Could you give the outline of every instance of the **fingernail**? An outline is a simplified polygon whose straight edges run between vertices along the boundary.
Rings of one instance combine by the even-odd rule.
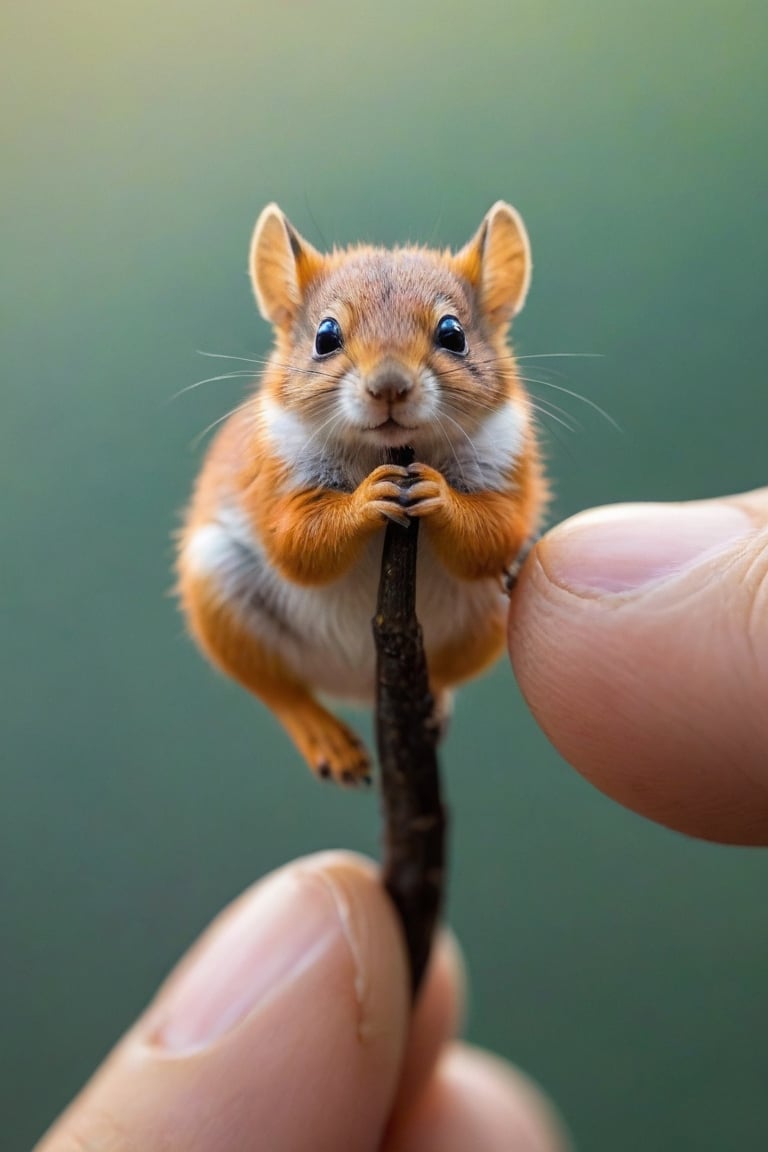
[[[547,573],[554,582],[576,593],[616,593],[639,589],[654,581],[679,573],[746,534],[753,526],[747,515],[734,505],[712,502],[687,504],[643,504],[610,506],[578,515],[553,531],[542,546],[542,560]]]
[[[152,1010],[152,1036],[155,1043],[177,1054],[202,1049],[234,1028],[279,989],[286,987],[324,957],[344,931],[328,879],[296,868],[269,879],[240,901],[198,944]]]

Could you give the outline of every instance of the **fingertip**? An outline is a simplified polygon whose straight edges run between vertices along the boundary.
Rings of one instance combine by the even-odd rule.
[[[754,527],[753,518],[736,503],[717,500],[685,503],[656,504],[650,503],[609,505],[580,513],[554,528],[541,542],[538,558],[549,579],[562,588],[578,596],[601,596],[629,592],[640,592],[662,580],[694,568],[710,557],[715,556],[750,533]]]
[[[764,703],[768,689],[768,616],[761,608],[768,595],[766,530],[760,528],[755,501],[736,501],[603,509],[577,517],[549,533],[535,549],[511,603],[509,626],[510,653],[518,684],[541,727],[566,760],[606,794],[651,819],[694,836],[733,843],[765,843],[768,836],[768,714]],[[657,520],[660,538],[659,552],[651,556]]]
[[[401,926],[394,906],[382,883],[380,872],[374,863],[365,857],[349,852],[334,851],[321,853],[305,858],[300,866],[323,881],[335,903],[354,966],[354,987],[359,1007],[359,1035],[362,1041],[389,1041],[389,1060],[394,1071],[399,1064],[405,1044],[410,1017],[410,977]]]
[[[248,890],[210,926],[162,988],[155,1001],[40,1147],[47,1152],[64,1152],[76,1131],[83,1147],[103,1130],[105,1118],[146,1152],[173,1146],[191,1152],[233,1152],[250,1145],[256,1132],[263,1147],[370,1148],[372,1133],[382,1135],[394,1100],[409,1025],[410,989],[401,932],[391,903],[369,862],[347,854],[323,854],[294,862]]]
[[[532,1081],[501,1059],[464,1044],[453,1044],[444,1054],[428,1087],[399,1129],[394,1131],[385,1146],[386,1152],[494,1152],[567,1152],[570,1144],[561,1121],[553,1107]]]
[[[446,1045],[458,1035],[462,1025],[465,1003],[466,977],[463,957],[457,940],[449,929],[443,928],[437,937],[422,989],[415,1005],[394,1108],[392,1123],[396,1124],[425,1088]]]

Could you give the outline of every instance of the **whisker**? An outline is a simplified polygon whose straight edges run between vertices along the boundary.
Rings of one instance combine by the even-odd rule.
[[[536,384],[540,384],[545,386],[549,384],[549,381],[540,377],[533,377],[521,375],[517,375],[517,379],[524,383]]]
[[[207,434],[230,417],[250,407],[253,403],[253,399],[249,397],[249,399],[224,414],[208,425],[202,432],[198,434],[190,444],[190,448],[195,450]]]
[[[254,374],[248,371],[237,371],[204,379],[188,385],[182,388],[171,396],[170,401],[176,400],[182,395],[199,387],[205,384],[224,380],[245,378],[252,379]]]
[[[498,364],[507,359],[514,361],[514,357],[499,356],[473,362],[473,367],[488,367]],[[455,368],[445,370],[440,374],[440,378],[449,378],[456,375],[462,375],[467,371],[460,365]],[[526,376],[516,373],[516,378],[524,382],[547,383],[537,378]],[[541,368],[542,373],[548,369]],[[553,370],[549,369],[550,375]]]
[[[533,384],[540,384],[544,386],[551,386],[555,387],[555,385],[551,385],[550,381],[539,378],[535,378],[528,376],[516,375],[516,380],[522,383]]]
[[[263,367],[271,365],[282,370],[305,375],[315,375],[333,381],[338,380],[335,375],[321,370],[305,367],[276,360],[271,356],[256,358],[249,358],[206,351],[198,349],[198,354],[209,357],[235,360]]]
[[[458,413],[471,417],[478,408],[491,414],[498,410],[497,406],[484,401],[475,395],[467,399],[467,403],[462,403],[462,397],[458,396],[450,396],[451,408]]]
[[[535,354],[513,355],[516,360],[536,359],[545,358],[604,358],[605,354],[593,352],[555,352],[544,354]]]
[[[624,432],[616,420],[604,409],[590,398],[564,386],[544,379],[521,375],[517,377],[522,383],[536,384],[553,389],[577,399],[597,413],[619,432]],[[512,360],[518,359],[511,354],[490,358],[483,361],[476,361],[475,365],[479,367],[491,365],[507,359]],[[439,378],[444,379],[463,371],[461,366],[441,373]],[[585,354],[578,355],[590,355],[597,356],[601,354]],[[553,356],[559,354],[548,354]]]
[[[553,412],[539,406],[538,404],[531,402],[532,409],[544,417],[548,417],[566,429],[573,434],[577,430],[568,421],[558,416]]]
[[[572,434],[584,429],[579,421],[564,409],[543,397],[534,396],[529,394],[528,400],[532,410],[542,417],[548,417],[551,421],[560,425]],[[452,407],[458,414],[473,415],[478,407],[490,413],[495,412],[497,408],[474,397],[464,408],[452,398]],[[564,444],[556,429],[550,429],[567,452],[569,447]],[[475,459],[478,459],[475,451]]]
[[[483,366],[504,361],[510,361],[517,362],[528,359],[551,358],[604,358],[603,354],[599,353],[562,353],[518,355],[512,351],[473,361],[476,366]],[[462,366],[458,365],[456,370],[462,371]]]
[[[480,368],[492,366],[500,364],[504,361],[510,361],[513,367],[516,362],[515,357],[511,355],[507,355],[490,357],[480,360],[475,360],[471,362],[473,367]],[[462,364],[456,365],[456,367],[442,370],[439,374],[440,379],[450,378],[459,375],[465,375],[468,369]]]
[[[536,408],[537,415],[533,417],[536,426],[540,429],[541,435],[552,435],[561,448],[568,456],[573,461],[575,458],[567,439],[562,433],[556,425],[554,416],[541,410]],[[547,423],[541,418],[545,415],[551,415],[553,423]],[[566,425],[568,431],[573,433],[573,429]]]
[[[338,384],[339,377],[334,374],[315,369],[273,361],[267,362],[280,370],[295,374],[307,376],[315,376]]]
[[[466,486],[466,477],[463,466],[454,446],[440,418],[440,412],[439,407],[434,411],[434,416],[438,426],[453,456],[462,479]],[[447,415],[445,412],[443,415]]]
[[[580,401],[592,409],[600,415],[621,434],[623,430],[613,417],[595,402],[591,399],[561,385],[548,381],[539,380],[535,382],[570,396]]]
[[[572,431],[578,430],[583,432],[583,426],[580,421],[565,409],[544,397],[531,395],[529,398],[529,403],[538,410],[542,412],[541,405],[546,405],[546,412],[557,413],[564,418],[566,418],[573,424]]]
[[[344,423],[344,415],[341,411],[333,414],[331,418],[331,426],[321,449],[320,454],[321,458],[324,458],[327,447],[330,440],[335,431],[337,426]]]
[[[196,349],[196,353],[203,356],[211,358],[217,358],[233,360],[251,364],[261,365],[268,362],[268,357],[253,358],[221,353],[213,352],[200,349]]]
[[[479,466],[480,462],[476,447],[470,435],[468,434],[459,421],[455,420],[446,410],[445,402],[441,409],[443,415],[453,424],[455,425],[464,436],[468,443],[472,452],[475,461]],[[458,412],[458,409],[453,409]]]
[[[322,455],[334,430],[333,422],[341,419],[342,413],[334,410],[327,419],[322,422],[309,436],[305,441],[302,447],[302,452],[306,453],[313,440],[331,423],[331,428],[328,435],[325,440],[320,454]]]

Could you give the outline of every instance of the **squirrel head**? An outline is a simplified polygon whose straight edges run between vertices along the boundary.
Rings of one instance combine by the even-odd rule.
[[[417,450],[437,441],[454,443],[473,434],[495,410],[522,394],[513,359],[505,338],[511,320],[522,308],[530,284],[531,264],[528,236],[518,212],[500,200],[489,210],[472,239],[456,253],[409,246],[390,250],[360,245],[323,254],[302,237],[275,203],[267,206],[257,221],[251,245],[250,274],[259,309],[275,330],[276,348],[265,382],[276,402],[296,415],[309,430],[324,423],[331,443],[340,442],[347,448],[410,444]]]

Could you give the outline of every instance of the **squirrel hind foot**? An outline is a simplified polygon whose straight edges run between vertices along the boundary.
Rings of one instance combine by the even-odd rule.
[[[355,732],[311,697],[307,697],[300,707],[281,714],[280,720],[312,771],[319,779],[331,781],[345,787],[371,786],[372,781],[370,757],[364,745]]]

